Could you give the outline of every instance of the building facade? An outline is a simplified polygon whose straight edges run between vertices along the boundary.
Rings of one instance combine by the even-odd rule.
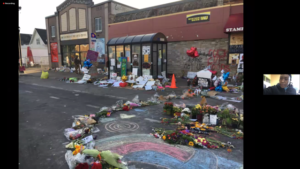
[[[50,67],[70,66],[74,66],[74,60],[77,55],[81,59],[82,65],[85,60],[87,55],[87,51],[91,50],[99,52],[98,62],[105,64],[106,53],[105,49],[108,38],[108,25],[112,23],[112,19],[116,14],[137,9],[111,0],[96,4],[91,0],[66,0],[56,8],[55,15],[49,16],[45,18],[47,33],[47,38],[49,42],[47,47],[49,52],[48,54]],[[93,33],[93,37],[91,37]]]
[[[185,75],[190,71],[196,72],[208,66],[219,73],[222,69],[234,76],[238,71],[238,67],[244,68],[239,62],[243,55],[243,1],[239,0],[231,0],[231,3],[221,0],[187,0],[176,2],[149,8],[117,14],[113,19],[113,23],[109,24],[109,39],[119,37],[162,32],[166,37],[168,42],[167,73],[174,73],[177,77]],[[200,56],[194,59],[188,56],[185,52],[192,47],[196,47]]]

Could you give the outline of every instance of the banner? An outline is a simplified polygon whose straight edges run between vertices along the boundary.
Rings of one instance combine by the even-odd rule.
[[[186,16],[187,21],[187,25],[188,24],[192,23],[205,22],[210,20],[210,12],[202,12],[204,13],[200,13],[190,14]]]
[[[51,58],[52,62],[58,62],[58,56],[57,43],[51,43],[51,48],[50,46],[51,50]]]
[[[121,77],[124,76],[126,76],[127,64],[127,57],[122,57],[121,60],[122,58],[121,67]]]

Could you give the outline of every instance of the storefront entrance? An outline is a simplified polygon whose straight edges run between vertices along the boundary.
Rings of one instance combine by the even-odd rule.
[[[82,65],[86,58],[88,50],[89,50],[89,44],[83,44],[79,45],[65,45],[61,46],[62,52],[62,65],[64,66],[71,67],[75,67],[75,65],[74,61],[76,56],[80,56],[79,57],[81,61],[81,65]]]

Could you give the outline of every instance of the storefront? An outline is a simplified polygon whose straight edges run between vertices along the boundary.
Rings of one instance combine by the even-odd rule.
[[[243,39],[243,13],[237,13],[239,14],[230,15],[230,16],[225,26],[224,31],[225,33],[229,33],[229,45],[228,49],[229,53],[228,57],[228,64],[235,65],[237,65],[237,71],[238,73],[243,72],[244,67],[243,62],[244,64]]]
[[[60,44],[61,44],[62,61],[62,65],[65,66],[70,67],[74,67],[75,65],[74,61],[75,59],[78,55],[81,61],[81,65],[83,65],[84,60],[85,61],[89,47],[88,35],[87,32],[79,32],[81,33],[65,34],[59,36],[61,36],[61,40]]]
[[[134,75],[140,76],[145,75],[151,75],[156,79],[164,70],[167,75],[167,39],[164,34],[160,33],[154,33],[152,34],[148,34],[122,37],[110,39],[107,44],[107,49],[109,57],[109,77],[121,76],[121,70],[123,72],[126,66],[126,74],[127,76],[130,71]],[[121,57],[126,57],[127,59],[126,65],[125,67],[124,61],[122,63]]]

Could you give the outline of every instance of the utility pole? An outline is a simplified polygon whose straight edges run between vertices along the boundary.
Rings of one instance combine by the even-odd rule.
[[[22,65],[22,60],[21,47],[21,43],[20,30],[20,26],[19,29],[19,45],[18,43],[19,49],[19,73],[25,73],[22,71],[20,72],[20,67],[22,67],[23,63]],[[21,7],[19,7],[19,12],[21,9]]]

